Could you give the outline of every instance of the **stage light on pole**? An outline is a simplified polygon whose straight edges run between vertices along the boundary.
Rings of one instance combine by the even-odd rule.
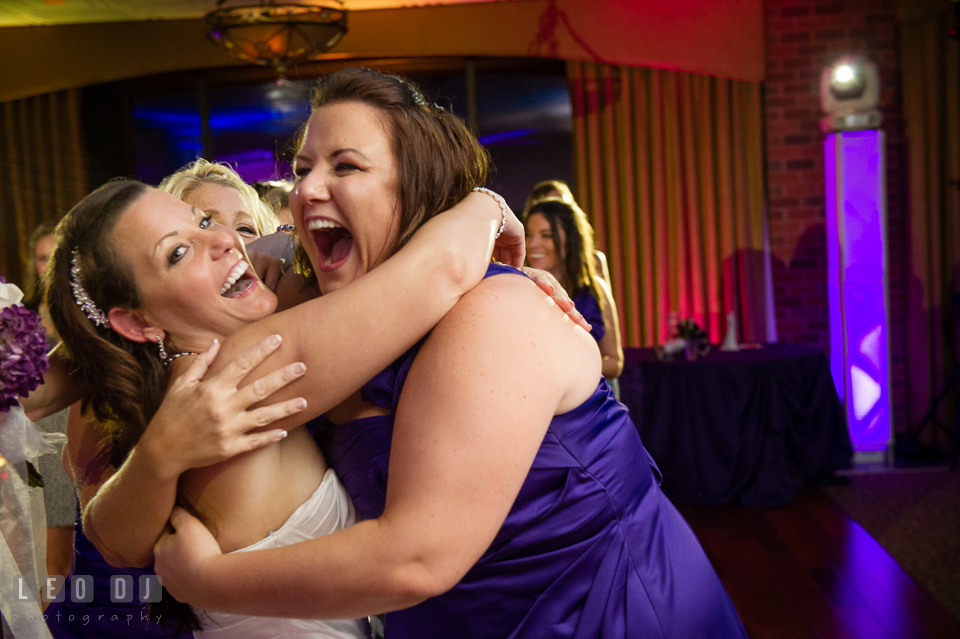
[[[827,135],[824,142],[824,153],[829,309],[831,349],[831,370],[839,395],[845,406],[855,463],[883,463],[889,461],[892,448],[892,417],[889,371],[889,315],[886,254],[886,211],[884,133],[879,128],[882,118],[877,108],[879,100],[879,77],[875,64],[846,57],[821,72],[821,104],[827,115],[821,121],[821,127]]]
[[[826,133],[879,128],[882,122],[882,116],[876,108],[879,102],[879,75],[876,67],[873,63],[854,57],[843,57],[832,66],[823,69],[820,82],[821,104],[822,109],[827,115],[820,122],[821,130]]]

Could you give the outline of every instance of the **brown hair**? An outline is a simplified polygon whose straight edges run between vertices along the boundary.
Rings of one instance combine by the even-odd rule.
[[[282,209],[288,208],[290,193],[293,187],[292,181],[272,181],[254,182],[250,185],[257,193],[262,202],[271,208],[271,209],[277,216]]]
[[[91,193],[69,211],[55,230],[56,245],[48,269],[47,302],[53,323],[61,339],[66,359],[80,374],[88,392],[83,407],[91,406],[111,445],[110,460],[115,467],[119,466],[143,433],[149,420],[159,407],[168,378],[157,354],[157,344],[131,342],[105,326],[97,326],[77,304],[72,285],[72,263],[74,250],[78,254],[79,282],[97,308],[105,314],[113,307],[139,309],[141,302],[132,271],[119,255],[110,236],[118,220],[146,191],[147,185],[133,180],[110,181]]]
[[[398,164],[399,181],[398,192],[400,211],[399,230],[396,242],[389,250],[387,256],[400,249],[424,222],[461,201],[476,187],[486,183],[489,167],[489,156],[460,118],[427,101],[413,83],[401,78],[358,67],[345,67],[319,80],[312,101],[313,112],[332,103],[360,102],[377,108],[391,125],[392,149]],[[307,273],[312,272],[304,251],[298,247],[298,268]]]
[[[598,302],[601,308],[604,308],[604,298],[597,283],[598,277],[593,256],[594,252],[593,232],[585,213],[574,202],[555,197],[538,200],[523,216],[522,220],[525,225],[532,214],[542,214],[549,224],[557,250],[558,258],[563,253],[561,265],[571,289],[568,293],[574,298],[584,286],[589,289],[591,294]],[[562,247],[558,244],[562,234],[566,244]]]

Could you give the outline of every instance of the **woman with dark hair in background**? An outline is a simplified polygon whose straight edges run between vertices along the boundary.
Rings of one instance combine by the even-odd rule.
[[[55,343],[56,339],[53,327],[50,321],[50,316],[43,298],[43,280],[49,260],[54,248],[54,223],[43,223],[36,227],[30,238],[28,248],[30,261],[28,267],[32,288],[24,301],[26,307],[38,312],[47,334],[48,342]]]
[[[559,198],[569,204],[577,204],[570,188],[567,183],[560,180],[547,180],[538,183],[534,186],[525,203],[524,209],[521,215],[521,219],[525,219],[533,205],[540,200],[552,197]],[[608,264],[605,254],[596,248],[594,243],[593,250],[593,256],[596,275],[601,278],[609,285],[611,282]],[[586,225],[592,230],[587,220]]]
[[[607,282],[600,278],[593,259],[593,234],[585,215],[574,202],[568,202],[559,198],[547,198],[538,201],[530,207],[523,220],[526,231],[527,262],[532,267],[550,272],[569,293],[580,311],[593,328],[591,335],[597,340],[603,360],[602,373],[607,380],[615,380],[620,376],[623,365],[623,355],[616,307]]]

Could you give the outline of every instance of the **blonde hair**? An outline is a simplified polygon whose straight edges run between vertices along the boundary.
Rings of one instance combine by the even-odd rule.
[[[238,192],[246,210],[253,218],[257,227],[258,234],[262,236],[273,233],[276,229],[278,222],[276,215],[270,206],[261,201],[255,189],[246,183],[236,171],[226,164],[208,161],[201,157],[165,178],[157,188],[182,200],[203,184],[213,184],[233,189]]]
[[[533,205],[549,197],[556,197],[569,204],[576,204],[572,193],[569,187],[565,182],[558,180],[548,180],[536,183],[526,201],[522,216],[528,214]],[[559,195],[550,195],[554,192],[561,194]]]

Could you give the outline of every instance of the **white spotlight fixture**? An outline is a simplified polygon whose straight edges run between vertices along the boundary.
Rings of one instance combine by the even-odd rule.
[[[821,108],[828,115],[819,121],[822,132],[846,131],[878,128],[882,122],[882,116],[876,108],[879,102],[879,76],[876,66],[872,63],[856,57],[844,57],[822,71],[820,84]]]

